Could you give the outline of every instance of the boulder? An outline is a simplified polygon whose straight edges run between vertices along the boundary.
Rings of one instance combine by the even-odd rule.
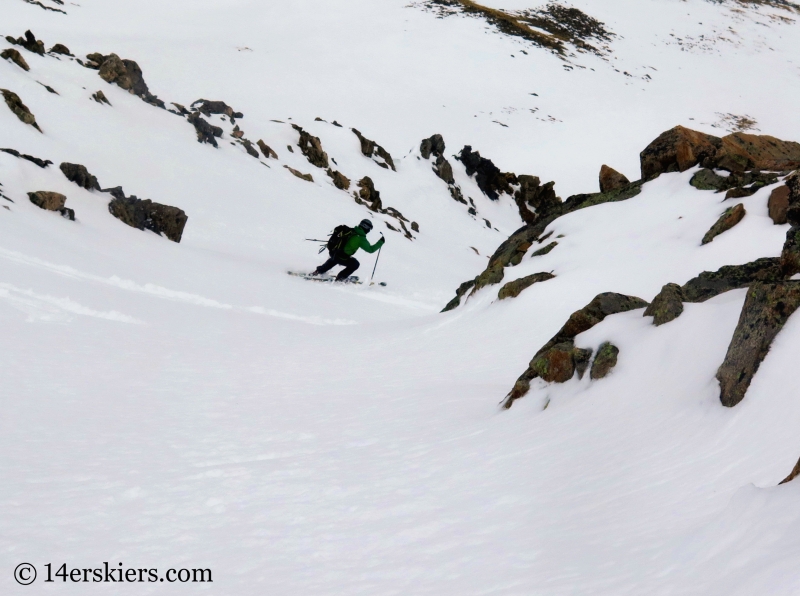
[[[10,60],[16,64],[21,68],[26,71],[30,70],[29,66],[22,56],[17,50],[12,48],[8,48],[0,53],[0,58]]]
[[[349,191],[350,183],[350,179],[338,171],[333,171],[330,167],[327,171],[328,176],[331,178],[333,183],[335,187],[341,190]]]
[[[31,202],[42,209],[53,211],[58,211],[63,208],[64,208],[67,197],[64,195],[59,193],[47,191],[36,191],[27,193]]]
[[[60,43],[56,43],[49,51],[49,53],[69,56],[73,56],[68,47]]]
[[[785,277],[790,277],[800,272],[800,226],[795,225],[788,230],[780,259],[780,267],[782,272]]]
[[[380,196],[380,192],[375,189],[374,184],[371,178],[366,176],[360,180],[357,185],[359,189],[357,197],[362,203],[367,205],[372,211],[381,211],[382,207],[382,202]]]
[[[665,284],[659,293],[645,310],[643,316],[652,316],[654,325],[659,326],[675,319],[681,315],[683,311],[683,302],[684,298],[682,288],[676,284],[672,283]]]
[[[609,342],[604,342],[599,348],[596,356],[592,364],[590,372],[590,379],[595,380],[606,377],[616,365],[619,349]]]
[[[722,144],[721,140],[717,137],[688,129],[682,126],[677,126],[660,135],[643,150],[640,155],[641,175],[642,179],[647,180],[666,172],[685,171],[698,164],[702,164],[713,159]]]
[[[151,93],[143,77],[143,72],[136,61],[124,59],[113,53],[106,56],[98,53],[86,55],[91,67],[97,67],[99,71],[99,76],[109,84],[115,84],[140,98],[147,103],[166,109],[164,102]]]
[[[703,168],[694,174],[690,181],[691,185],[699,190],[713,190],[718,191],[727,190],[731,186],[730,176],[727,177],[721,176],[711,169],[707,168]]]
[[[565,354],[570,354],[574,365],[576,356],[583,358],[585,351],[576,354],[573,343],[574,337],[604,320],[607,316],[648,306],[647,302],[637,297],[608,292],[597,295],[590,303],[572,314],[562,328],[535,355],[528,368],[517,380],[514,386],[504,400],[503,406],[509,409],[515,400],[526,395],[530,388],[530,383],[534,378],[553,379],[568,379],[570,361]],[[542,371],[547,374],[547,378],[541,375]],[[567,349],[568,345],[573,347]]]
[[[142,230],[150,230],[175,242],[180,242],[188,218],[184,211],[176,207],[155,203],[149,199],[141,200],[134,196],[125,197],[121,187],[108,190],[114,198],[109,204],[108,209],[113,216],[129,226]]]
[[[741,265],[725,266],[714,272],[703,272],[680,287],[684,302],[695,303],[700,303],[727,291],[748,287],[757,282],[776,282],[783,279],[779,258],[762,258],[755,261]]]
[[[311,164],[317,167],[325,169],[329,167],[328,155],[323,151],[320,139],[311,135],[302,129],[300,126],[293,124],[292,126],[300,135],[298,146],[303,154]]]
[[[200,116],[200,112],[195,112],[186,118],[195,128],[198,142],[210,144],[217,148],[218,146],[216,139],[217,138],[222,136],[223,132],[222,128],[212,125]]]
[[[784,184],[773,189],[768,200],[768,210],[769,216],[776,225],[781,225],[787,223],[787,214],[789,207],[789,203],[790,191],[789,187]]]
[[[424,159],[429,159],[431,155],[442,158],[445,150],[445,143],[441,134],[435,134],[428,138],[421,141],[420,152]]]
[[[237,112],[223,101],[211,101],[204,99],[199,99],[192,103],[190,107],[195,108],[207,117],[211,116],[213,114],[218,114],[227,115],[234,123],[236,118],[242,119],[244,115],[240,112]]]
[[[713,241],[715,237],[729,230],[740,222],[744,217],[746,213],[743,204],[739,204],[726,210],[704,236],[701,242],[702,246]]]
[[[312,174],[305,174],[295,169],[288,166],[287,164],[283,166],[288,170],[295,176],[301,179],[310,182],[314,182]]]
[[[606,165],[602,165],[599,174],[599,184],[601,193],[609,192],[623,188],[631,183],[624,175]]]
[[[498,291],[498,299],[502,300],[508,298],[516,298],[521,292],[535,283],[546,281],[554,278],[555,275],[545,272],[529,275],[507,283]]]
[[[97,178],[89,173],[86,167],[80,164],[74,164],[66,162],[60,164],[59,168],[68,180],[87,190],[101,190]]]
[[[43,169],[54,163],[49,160],[43,160],[39,158],[26,154],[22,154],[14,149],[6,148],[0,148],[0,152],[3,152],[14,156],[18,158],[26,160],[34,164]]]
[[[2,93],[7,106],[18,118],[18,119],[24,123],[32,126],[40,132],[42,132],[36,121],[35,117],[21,100],[17,94],[7,89],[0,89]]]
[[[257,144],[265,158],[269,158],[278,159],[276,152],[269,147],[263,140],[258,140]]]
[[[352,132],[357,136],[360,142],[362,154],[372,159],[380,166],[386,169],[391,168],[394,172],[396,169],[392,157],[386,150],[374,141],[366,138],[356,129],[352,128]],[[375,159],[375,155],[382,160]]]
[[[517,184],[516,176],[512,173],[503,173],[495,166],[491,160],[481,157],[480,152],[473,152],[471,146],[467,145],[462,150],[457,159],[464,164],[468,176],[476,175],[476,183],[484,194],[492,200],[498,200],[501,193],[513,194],[512,184]]]
[[[733,407],[742,401],[749,386],[761,363],[768,353],[771,343],[800,304],[800,281],[785,281],[772,284],[757,283],[750,287],[724,361],[718,370],[716,376],[720,384],[720,400],[725,407]]]

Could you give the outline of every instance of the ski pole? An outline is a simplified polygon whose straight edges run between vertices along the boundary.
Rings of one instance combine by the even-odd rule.
[[[376,272],[377,265],[379,258],[381,252],[382,246],[381,246],[378,251],[378,255],[377,255],[375,263],[369,285],[373,285],[373,281],[375,270]]]
[[[326,243],[328,242],[328,240],[312,239],[304,239],[307,241],[312,241]]]

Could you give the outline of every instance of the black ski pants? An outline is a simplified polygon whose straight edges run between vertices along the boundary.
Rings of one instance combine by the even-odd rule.
[[[344,269],[336,276],[337,280],[344,280],[357,270],[360,265],[359,261],[352,256],[350,256],[343,254],[338,254],[332,256],[315,270],[315,273],[320,274],[325,273],[337,265],[344,266]]]

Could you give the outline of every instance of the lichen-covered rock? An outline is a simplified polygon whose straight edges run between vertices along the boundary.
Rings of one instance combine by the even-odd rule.
[[[781,225],[787,223],[787,213],[789,208],[790,188],[784,184],[772,190],[768,202],[768,212],[769,216],[773,221],[775,225]]]
[[[391,168],[394,172],[396,169],[392,157],[384,148],[375,142],[365,137],[356,129],[352,128],[352,132],[357,136],[360,142],[362,154],[367,157],[371,158],[380,166],[386,169]],[[381,159],[380,160],[376,159],[376,156]]]
[[[298,145],[302,153],[312,165],[326,170],[329,166],[328,154],[323,151],[320,139],[311,135],[302,129],[299,125],[293,124],[292,127],[299,133],[300,137]]]
[[[566,213],[589,207],[611,202],[620,202],[634,197],[641,193],[642,181],[636,181],[624,187],[611,191],[602,193],[579,194],[568,197],[564,204],[562,213]]]
[[[660,135],[643,150],[640,155],[641,175],[642,179],[647,180],[666,172],[685,171],[698,164],[704,164],[715,156],[722,143],[719,138],[685,128],[681,126],[677,126]]]
[[[18,118],[18,119],[24,123],[32,126],[42,133],[41,129],[37,123],[35,117],[30,111],[17,94],[7,89],[0,89],[2,93],[7,106]]]
[[[716,375],[721,388],[720,400],[724,406],[732,407],[740,403],[760,365],[768,353],[771,343],[800,304],[800,281],[784,281],[776,284],[757,283],[750,287],[724,361]]]
[[[269,158],[278,159],[277,153],[268,146],[263,140],[258,140],[257,144],[265,158]]]
[[[327,171],[328,176],[331,178],[334,185],[338,189],[347,191],[350,187],[350,179],[340,172],[339,171],[335,171],[329,168]]]
[[[223,101],[211,101],[204,99],[199,99],[192,103],[190,107],[195,108],[207,117],[209,117],[213,114],[219,114],[226,115],[230,118],[231,122],[235,123],[235,119],[239,119],[243,118],[243,114],[241,112],[237,112]]]
[[[516,298],[521,292],[535,283],[546,281],[554,278],[555,275],[545,272],[529,275],[507,283],[498,291],[498,299],[502,300],[508,298]]]
[[[67,197],[64,195],[56,192],[44,191],[28,192],[27,194],[31,202],[42,209],[53,211],[58,211],[63,208],[64,208]]]
[[[776,282],[783,279],[779,258],[762,258],[755,261],[740,265],[724,266],[714,272],[703,272],[682,286],[681,291],[685,302],[694,303],[700,303],[727,291],[748,287],[757,282]]]
[[[683,311],[683,302],[684,298],[681,286],[673,283],[669,283],[664,285],[659,293],[645,310],[643,316],[653,316],[653,325],[658,326],[667,323],[679,317]]]
[[[217,138],[222,136],[223,132],[222,128],[212,125],[200,116],[200,112],[194,112],[186,118],[195,128],[198,142],[210,144],[217,148],[218,146],[216,139]]]
[[[56,43],[48,52],[52,54],[57,54],[69,56],[73,56],[68,47],[60,43]]]
[[[780,259],[780,267],[782,272],[785,277],[790,277],[800,272],[800,226],[792,226],[787,233]]]
[[[531,256],[533,257],[546,255],[554,249],[558,245],[558,241],[553,241],[544,247],[533,252]]]
[[[113,216],[129,226],[142,230],[150,230],[175,242],[180,242],[188,218],[184,211],[176,207],[155,203],[149,199],[141,200],[134,196],[125,197],[121,187],[108,190],[114,198],[109,204],[108,209]]]
[[[596,356],[592,364],[590,374],[590,379],[595,380],[606,377],[616,365],[619,351],[617,347],[608,342],[604,342],[599,348]]]
[[[59,167],[62,172],[68,180],[87,190],[102,190],[96,177],[90,174],[84,165],[62,162]]]
[[[0,58],[10,60],[25,71],[29,71],[30,67],[24,59],[22,55],[15,49],[9,48],[0,53]]]
[[[450,311],[456,308],[461,304],[461,300],[468,290],[469,291],[475,284],[475,280],[470,280],[463,283],[457,288],[455,297],[442,309],[442,313]],[[413,230],[413,223],[412,228]]]
[[[630,184],[630,181],[622,174],[605,164],[600,167],[599,180],[600,192],[603,193],[621,189]]]
[[[143,72],[137,62],[127,59],[122,59],[116,54],[103,55],[98,53],[86,55],[92,66],[98,65],[99,75],[103,80],[110,84],[115,84],[140,98],[147,103],[166,109],[164,102],[151,93],[143,77]]]
[[[709,168],[703,168],[694,174],[690,181],[691,185],[699,190],[711,190],[720,191],[728,189],[730,186],[730,182],[729,177],[721,176]]]
[[[648,306],[647,302],[637,297],[608,292],[599,294],[587,305],[572,314],[562,328],[535,355],[528,368],[517,380],[514,386],[504,400],[503,406],[509,409],[515,400],[525,395],[530,390],[530,382],[536,378],[553,379],[566,377],[569,371],[569,363],[563,354],[569,351],[571,358],[575,357],[573,341],[575,337],[604,320],[607,316]],[[548,378],[541,375],[542,371],[546,372]],[[573,346],[567,351],[566,345]],[[571,360],[574,367],[575,360]]]
[[[772,171],[783,171],[800,167],[800,143],[784,141],[768,135],[755,135],[741,132],[737,132],[726,136],[721,139],[721,146],[714,158],[715,166],[733,172],[741,172],[754,169]]]
[[[713,241],[715,237],[729,230],[741,221],[744,217],[746,212],[742,203],[730,208],[729,208],[722,214],[718,220],[703,237],[701,244],[705,245]]]
[[[541,378],[547,382],[564,383],[572,378],[575,372],[575,366],[574,353],[575,347],[572,341],[568,341],[556,344],[534,358],[530,364],[530,368],[534,370],[537,377]]]

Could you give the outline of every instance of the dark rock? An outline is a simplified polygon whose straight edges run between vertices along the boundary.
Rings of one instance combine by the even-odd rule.
[[[786,277],[790,277],[800,272],[800,226],[795,226],[791,227],[786,236],[786,240],[784,244],[780,259],[780,265],[782,273]]]
[[[197,135],[198,142],[211,144],[215,147],[219,147],[215,137],[221,137],[224,131],[219,127],[209,124],[206,120],[201,117],[199,112],[195,112],[186,118],[195,128]]]
[[[252,142],[244,138],[241,142],[248,154],[255,158],[259,158],[259,154],[253,145]]]
[[[441,134],[435,134],[430,137],[422,141],[420,147],[420,153],[424,159],[429,159],[431,155],[442,158],[445,150],[445,143]]]
[[[57,91],[48,85],[46,85],[38,81],[37,82],[41,85],[50,93],[54,94],[59,95]]]
[[[701,243],[704,245],[711,242],[717,236],[732,228],[744,218],[746,212],[742,204],[739,204],[734,207],[729,208],[722,214],[718,220],[709,230],[704,236]]]
[[[357,136],[360,142],[362,154],[374,160],[379,166],[396,171],[396,169],[392,158],[388,151],[375,142],[364,137],[359,131],[352,127],[352,132]],[[375,157],[376,155],[384,161],[378,161]]]
[[[227,115],[234,123],[236,118],[243,119],[243,114],[235,111],[223,101],[211,101],[203,99],[198,99],[189,106],[196,109],[208,117],[215,114]]]
[[[694,174],[690,181],[691,185],[699,190],[711,190],[720,191],[728,189],[730,185],[729,177],[721,176],[712,170],[707,168],[703,168]]]
[[[513,194],[520,216],[525,223],[530,224],[535,223],[538,218],[560,207],[561,199],[555,194],[553,181],[541,185],[539,177],[528,175],[521,175],[516,178],[520,188]]]
[[[67,197],[64,195],[59,193],[47,191],[36,191],[27,193],[31,202],[42,209],[53,211],[58,211],[64,207]]]
[[[579,334],[589,329],[604,320],[607,316],[648,306],[647,302],[639,298],[615,293],[603,293],[598,295],[585,307],[573,313],[563,327],[535,355],[526,371],[519,377],[511,391],[505,398],[504,407],[509,408],[515,400],[525,395],[529,390],[531,380],[540,377],[547,381],[559,379],[568,380],[573,375],[569,372],[570,360],[574,364],[573,339]],[[548,377],[543,376],[543,371]]]
[[[471,146],[466,145],[462,150],[457,159],[465,165],[468,176],[476,175],[476,183],[484,194],[492,200],[498,200],[501,193],[513,194],[512,184],[517,184],[516,176],[512,173],[503,173],[495,166],[491,160],[481,157],[479,152],[473,152]]]
[[[731,199],[744,198],[751,196],[759,190],[760,186],[754,185],[746,188],[742,187],[738,187],[728,190],[725,196],[725,200]]]
[[[67,14],[64,10],[59,9],[47,6],[38,0],[23,0],[29,4],[37,6],[47,11],[58,12],[58,13]],[[55,2],[63,5],[63,0],[52,0]]]
[[[656,296],[644,312],[643,316],[653,316],[653,325],[658,326],[667,323],[679,317],[683,311],[683,302],[684,298],[682,288],[676,284],[672,283],[668,283],[662,287],[661,291]]]
[[[722,144],[721,139],[716,137],[678,126],[663,133],[643,150],[640,155],[641,173],[642,179],[647,180],[666,172],[685,171],[698,164],[703,164],[714,157]]]
[[[461,300],[468,290],[470,290],[475,284],[475,280],[469,280],[469,281],[462,283],[456,291],[456,296],[442,309],[441,313],[447,312],[454,309],[460,305]],[[413,230],[413,224],[412,227]]]
[[[788,319],[800,305],[800,281],[785,281],[780,283],[770,284],[757,283],[749,288],[739,320],[724,361],[716,375],[721,387],[720,400],[724,406],[732,407],[740,403],[761,363],[768,353],[771,344]]]
[[[786,213],[787,222],[795,226],[800,225],[800,174],[795,174],[785,179],[785,184],[789,190],[789,206]]]
[[[593,352],[592,349],[573,348],[573,360],[575,364],[575,369],[579,379],[582,379],[589,366]]]
[[[78,164],[74,164],[65,162],[60,164],[59,168],[68,180],[87,190],[102,190],[96,177],[90,174],[85,166]]]
[[[621,189],[631,183],[625,176],[606,165],[602,165],[599,174],[599,180],[600,192],[603,193]]]
[[[452,166],[447,159],[442,156],[437,156],[432,169],[437,176],[449,185],[454,185],[455,183]],[[463,198],[458,202],[463,202]],[[458,189],[460,196],[460,189]]]
[[[27,107],[21,100],[17,94],[7,89],[0,89],[2,93],[7,106],[18,118],[18,119],[24,123],[32,126],[40,132],[42,132],[33,115]]]
[[[595,380],[606,377],[616,365],[619,349],[609,342],[605,342],[598,348],[598,352],[593,362],[590,373],[590,379]]]
[[[773,190],[768,200],[768,212],[770,217],[776,225],[781,225],[787,223],[787,214],[789,207],[789,203],[790,191],[789,187],[785,185],[781,185]]]
[[[327,171],[328,176],[331,178],[333,183],[335,187],[341,190],[349,191],[350,183],[350,179],[345,176],[339,171],[333,171],[330,167]]]
[[[4,152],[10,154],[14,156],[28,161],[36,165],[41,168],[45,168],[52,164],[53,162],[49,160],[43,160],[39,158],[26,154],[21,154],[17,151],[13,149],[5,148],[1,148],[0,152]]]
[[[371,178],[366,176],[360,180],[357,185],[359,189],[358,194],[358,198],[372,210],[375,211],[381,211],[382,207],[382,203],[379,192],[375,189],[374,184]]]
[[[800,473],[800,459],[788,476],[778,484],[784,484],[789,482],[796,478]]]
[[[73,56],[68,47],[60,43],[56,43],[49,51],[49,53],[64,55],[69,56]]]
[[[115,84],[140,98],[147,103],[166,109],[165,103],[151,93],[144,79],[142,70],[135,61],[121,58],[113,53],[106,56],[97,53],[87,55],[87,59],[94,65],[99,65],[99,76],[109,84]]]
[[[20,37],[15,40],[14,37],[6,36],[6,40],[13,44],[22,46],[29,51],[44,56],[45,52],[45,48],[44,44],[41,40],[37,40],[34,35],[29,29],[24,33],[24,37]]]
[[[155,203],[148,199],[142,200],[134,196],[125,197],[121,187],[108,190],[114,198],[109,204],[108,209],[113,216],[129,226],[142,230],[150,230],[175,242],[180,242],[188,218],[184,211],[176,207]]]
[[[98,103],[105,104],[111,106],[110,102],[101,90],[99,90],[92,95],[92,99]]]
[[[636,181],[622,188],[604,193],[581,194],[570,196],[564,203],[564,209],[562,213],[566,213],[593,206],[610,202],[618,202],[630,199],[638,195],[641,191],[642,181]]]
[[[58,210],[62,217],[71,221],[75,221],[75,213],[73,209],[64,207]]]
[[[535,283],[546,281],[554,278],[556,276],[546,272],[542,272],[526,276],[507,283],[502,287],[498,293],[498,299],[502,300],[508,298],[516,298],[521,292]]]
[[[684,302],[695,303],[700,303],[727,291],[748,287],[757,282],[777,282],[783,278],[779,258],[763,258],[742,265],[724,266],[715,272],[704,272],[684,284],[681,289]]]
[[[417,232],[419,232],[419,226],[417,222],[411,222],[410,228],[411,226],[412,231]]]
[[[302,129],[300,126],[293,124],[292,126],[300,135],[298,146],[303,154],[311,164],[317,167],[325,169],[329,167],[328,155],[323,151],[320,139],[311,135]]]
[[[269,146],[265,144],[263,140],[258,140],[257,144],[265,158],[269,158],[278,159],[276,152],[269,147]]]
[[[0,58],[10,60],[16,64],[21,68],[26,71],[30,70],[29,66],[22,56],[17,50],[12,48],[8,48],[0,53]]]
[[[544,247],[533,252],[531,256],[533,257],[545,255],[552,251],[558,244],[558,242],[554,241]]]
[[[288,170],[295,176],[299,178],[309,182],[314,182],[312,174],[304,174],[297,170],[286,165],[283,166]]]

